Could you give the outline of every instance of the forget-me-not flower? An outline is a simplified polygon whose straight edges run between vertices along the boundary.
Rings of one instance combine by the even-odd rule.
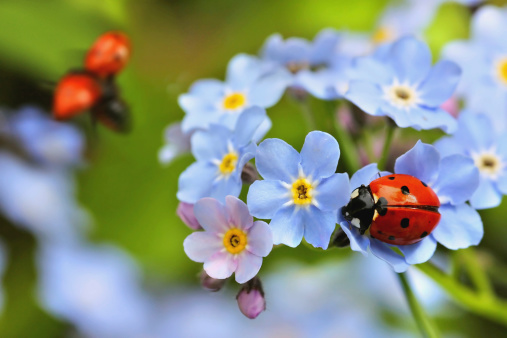
[[[212,124],[208,130],[195,132],[191,139],[192,153],[197,160],[179,176],[179,188],[177,196],[180,201],[193,204],[203,197],[213,197],[223,202],[227,195],[238,196],[242,186],[241,173],[245,164],[254,157],[256,145],[253,139],[255,133],[266,117],[265,111],[258,107],[253,107],[242,113],[237,122],[236,126],[233,131],[222,125]]]
[[[500,205],[503,194],[507,194],[507,131],[500,133],[495,132],[493,123],[487,115],[481,114],[476,114],[469,111],[462,112],[458,120],[458,129],[456,133],[451,136],[442,138],[435,143],[435,147],[439,150],[442,156],[458,153],[472,158],[480,173],[480,183],[478,188],[470,199],[470,203],[474,208],[479,209],[492,208]]]
[[[220,124],[232,129],[235,125],[238,118],[245,109],[254,106],[268,108],[277,103],[283,94],[290,80],[290,74],[284,69],[277,69],[267,73],[267,67],[266,63],[254,56],[241,54],[234,57],[229,63],[225,82],[213,79],[205,79],[195,82],[187,93],[180,95],[178,100],[179,104],[186,114],[182,122],[181,128],[185,134],[196,129],[206,129],[212,124]]]
[[[245,203],[233,196],[226,196],[224,205],[212,198],[203,198],[194,205],[194,212],[195,216],[205,231],[201,232],[195,232],[188,236],[183,243],[185,252],[191,260],[204,263],[204,269],[210,277],[220,279],[225,279],[235,273],[235,278],[238,283],[245,283],[257,275],[262,263],[262,258],[269,254],[273,246],[272,234],[268,225],[262,221],[254,221]]]
[[[507,43],[504,32],[507,31],[507,8],[500,8],[492,6],[484,6],[475,13],[471,23],[471,38],[467,40],[454,41],[445,46],[442,52],[443,56],[458,63],[463,70],[463,77],[457,89],[458,96],[464,100],[466,108],[476,112],[488,114],[493,121],[495,130],[499,132],[507,129],[507,81]]]
[[[306,241],[316,247],[327,248],[330,237],[335,228],[337,210],[347,203],[349,198],[349,184],[348,175],[335,173],[338,163],[340,152],[337,141],[329,134],[318,131],[313,131],[308,134],[300,154],[287,143],[279,139],[267,139],[259,145],[256,155],[256,165],[259,173],[264,179],[253,183],[250,187],[247,198],[247,203],[252,214],[256,217],[264,219],[271,219],[270,226],[273,232],[274,244],[285,244],[292,247],[298,246],[304,237]]]
[[[483,235],[483,224],[477,211],[466,203],[474,193],[479,183],[479,172],[471,159],[459,154],[442,157],[434,146],[419,142],[412,149],[398,158],[395,164],[395,173],[414,176],[432,188],[439,198],[441,205],[438,210],[441,215],[439,223],[434,230],[419,242],[409,245],[391,245],[380,241],[367,234],[361,235],[358,228],[348,223],[339,212],[338,216],[341,227],[349,237],[351,249],[367,255],[369,247],[373,254],[393,266],[395,272],[403,272],[412,264],[417,264],[425,262],[433,256],[438,242],[448,248],[454,250],[468,247],[479,243]],[[351,191],[362,185],[367,185],[378,176],[379,171],[376,164],[370,164],[357,171],[351,178]],[[398,248],[404,255],[397,254],[392,248]]]
[[[461,71],[457,65],[449,61],[441,61],[432,67],[430,50],[426,44],[412,37],[405,37],[393,43],[382,57],[372,56],[356,59],[356,65],[355,80],[350,81],[346,98],[367,113],[376,116],[387,116],[393,119],[400,128],[411,127],[418,130],[425,129],[440,128],[449,133],[453,132],[457,125],[456,120],[440,107],[453,93],[459,79]]]

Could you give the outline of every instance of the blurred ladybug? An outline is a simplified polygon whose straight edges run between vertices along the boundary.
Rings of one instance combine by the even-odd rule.
[[[91,73],[101,77],[106,77],[117,74],[119,72],[124,68],[130,58],[131,50],[130,42],[127,36],[120,32],[107,32],[99,37],[89,50],[85,59],[85,69]]]
[[[438,210],[440,202],[435,192],[422,181],[410,175],[398,174],[387,175],[373,181],[367,186],[362,185],[353,191],[349,203],[342,208],[342,215],[351,225],[358,228],[362,235],[369,229],[370,236],[388,244],[401,245],[407,245],[417,243],[432,232],[439,222],[441,216]]]
[[[53,109],[53,114],[56,119],[61,120],[69,119],[86,111],[90,110],[93,123],[97,121],[116,132],[129,132],[131,124],[130,112],[127,105],[121,98],[115,82],[115,77],[119,71],[123,69],[127,62],[130,54],[130,43],[124,34],[116,32],[108,32],[99,37],[89,51],[85,59],[85,69],[72,71],[65,75],[58,83],[54,94]]]

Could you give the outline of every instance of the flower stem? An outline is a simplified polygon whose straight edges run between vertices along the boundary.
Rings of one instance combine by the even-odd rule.
[[[385,167],[388,160],[389,154],[389,152],[393,138],[396,127],[391,121],[388,121],[387,124],[386,129],[387,127],[382,153],[380,158],[378,162],[378,166],[379,170],[383,170],[387,169]]]
[[[424,273],[443,288],[457,303],[466,309],[474,313],[485,317],[496,322],[507,326],[507,302],[494,297],[486,296],[474,292],[451,277],[447,275],[439,269],[427,261],[426,263],[417,265],[417,268]]]
[[[398,273],[397,275],[408,303],[413,316],[423,336],[432,338],[435,337],[439,337],[438,333],[436,329],[430,320],[427,316],[422,307],[415,296],[411,288],[405,273]]]
[[[356,171],[360,169],[360,166],[357,148],[350,134],[344,129],[339,120],[338,114],[340,114],[336,112],[336,102],[326,102],[327,109],[333,117],[334,125],[334,134],[339,144],[341,151],[341,156],[349,172],[355,173]]]
[[[494,292],[488,277],[485,272],[483,268],[479,262],[475,251],[472,247],[467,249],[458,251],[457,253],[462,260],[467,270],[469,276],[472,282],[476,287],[479,294],[486,298],[495,298]]]

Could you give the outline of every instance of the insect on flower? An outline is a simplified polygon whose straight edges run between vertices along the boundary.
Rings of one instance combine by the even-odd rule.
[[[54,93],[53,110],[54,117],[59,120],[67,120],[84,112],[90,110],[93,122],[98,121],[107,127],[118,132],[126,132],[130,130],[130,115],[127,105],[120,96],[115,81],[115,77],[124,67],[129,59],[130,51],[130,43],[126,35],[116,32],[109,32],[102,35],[89,50],[85,59],[85,68],[71,71],[60,80]]]
[[[438,224],[441,216],[438,210],[440,203],[437,195],[427,184],[412,176],[401,174],[394,174],[382,177],[371,182],[368,186],[362,185],[352,192],[350,202],[342,210],[343,217],[352,225],[358,228],[362,235],[369,230],[372,237],[389,244],[404,245],[417,243],[433,231]]]

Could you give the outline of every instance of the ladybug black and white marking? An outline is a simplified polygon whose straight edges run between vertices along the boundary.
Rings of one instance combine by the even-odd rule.
[[[360,233],[364,234],[369,231],[370,236],[388,244],[401,245],[415,244],[431,233],[438,224],[441,216],[438,210],[440,202],[434,191],[425,183],[413,176],[401,174],[394,174],[382,177],[373,181],[367,186],[363,185],[354,190],[351,195],[351,199],[347,205],[341,209],[345,219],[353,226],[359,229]]]

